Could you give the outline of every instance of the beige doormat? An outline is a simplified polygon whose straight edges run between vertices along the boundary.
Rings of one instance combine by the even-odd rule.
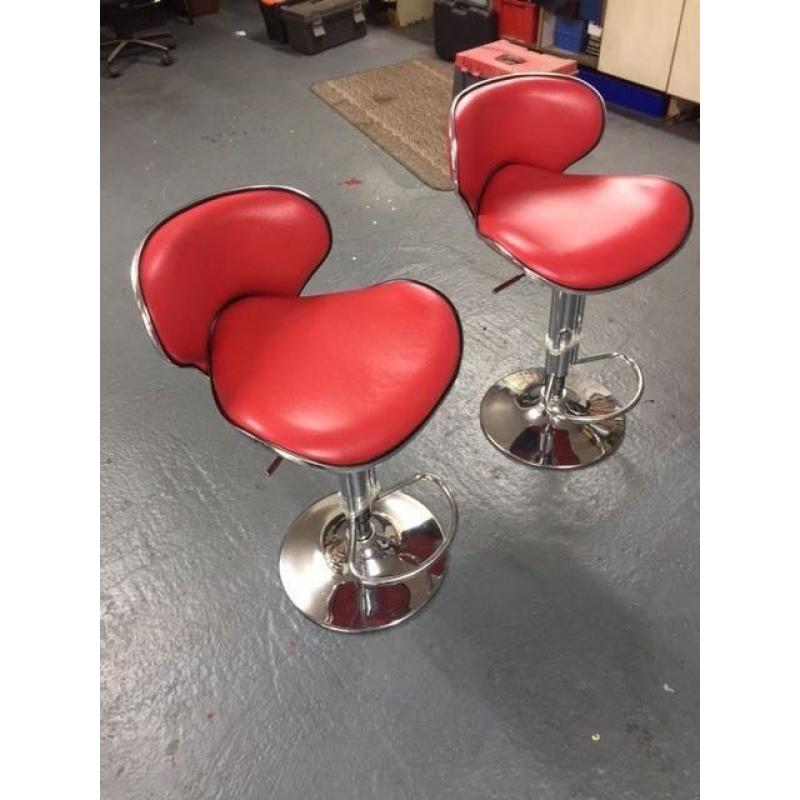
[[[314,93],[430,187],[439,190],[449,190],[453,188],[449,173],[447,142],[447,120],[451,99],[453,68],[451,64],[433,59],[409,61],[313,84],[311,89]]]

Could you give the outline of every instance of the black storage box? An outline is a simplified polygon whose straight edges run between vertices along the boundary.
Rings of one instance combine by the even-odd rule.
[[[436,53],[442,60],[453,61],[458,52],[476,47],[497,40],[497,14],[490,8],[483,8],[455,0],[434,0],[434,36]]]
[[[462,91],[470,86],[487,79],[482,76],[472,74],[468,71],[464,71],[456,66],[454,70],[454,76],[452,92],[453,99]]]
[[[288,35],[286,24],[281,15],[283,9],[299,2],[302,0],[273,0],[268,4],[259,0],[259,4],[266,28],[269,39],[284,44],[288,43]]]
[[[315,54],[321,51],[364,36],[367,31],[366,19],[361,0],[308,0],[281,9],[281,16],[286,25],[289,43],[293,49],[306,54]]]
[[[285,23],[281,16],[281,10],[284,2],[275,2],[268,5],[262,2],[259,2],[260,9],[265,23],[268,36],[269,39],[285,44],[288,43],[288,35]]]

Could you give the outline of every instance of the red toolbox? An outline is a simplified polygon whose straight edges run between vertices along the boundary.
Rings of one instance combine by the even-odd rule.
[[[575,60],[535,52],[516,44],[502,40],[461,52],[456,55],[453,91],[455,95],[468,86],[485,79],[508,74],[538,72],[550,72],[571,75],[577,72],[578,66]]]
[[[501,38],[525,44],[536,44],[538,36],[539,7],[530,0],[495,0],[494,6],[498,16],[498,34]]]

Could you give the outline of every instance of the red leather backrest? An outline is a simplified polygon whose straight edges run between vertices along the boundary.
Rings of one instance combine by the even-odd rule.
[[[236,191],[204,200],[169,217],[151,232],[144,243],[138,258],[138,280],[140,296],[158,339],[167,356],[178,365],[193,365],[208,372],[207,342],[210,328],[221,308],[238,297],[253,295],[296,296],[327,255],[331,245],[330,226],[322,210],[310,199],[290,189],[280,188],[254,188]]]
[[[460,95],[453,103],[450,116],[451,166],[461,195],[475,215],[485,183],[496,169],[508,164],[526,164],[560,172],[593,149],[604,131],[605,105],[595,90],[584,82],[568,76],[549,74],[523,74],[479,84]]]

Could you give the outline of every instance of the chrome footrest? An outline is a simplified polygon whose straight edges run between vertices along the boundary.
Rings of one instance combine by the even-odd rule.
[[[579,365],[604,360],[617,359],[623,362],[632,369],[636,377],[637,387],[632,399],[620,407],[609,413],[592,415],[577,415],[568,413],[554,404],[551,395],[556,376],[549,375],[545,388],[541,396],[542,405],[549,416],[556,421],[572,422],[579,424],[593,424],[608,421],[624,415],[635,407],[641,399],[644,389],[644,378],[640,367],[634,359],[624,354],[616,352],[611,352],[577,359],[574,364]]]
[[[449,522],[442,534],[442,540],[433,553],[411,568],[395,574],[389,575],[372,576],[364,574],[355,563],[361,544],[355,540],[354,530],[351,526],[349,542],[348,567],[350,574],[363,585],[369,587],[376,587],[402,584],[431,569],[445,554],[454,539],[458,524],[458,507],[451,491],[441,478],[429,473],[419,473],[378,493],[373,504],[386,499],[416,483],[424,481],[431,482],[440,489],[448,503],[450,514]]]

